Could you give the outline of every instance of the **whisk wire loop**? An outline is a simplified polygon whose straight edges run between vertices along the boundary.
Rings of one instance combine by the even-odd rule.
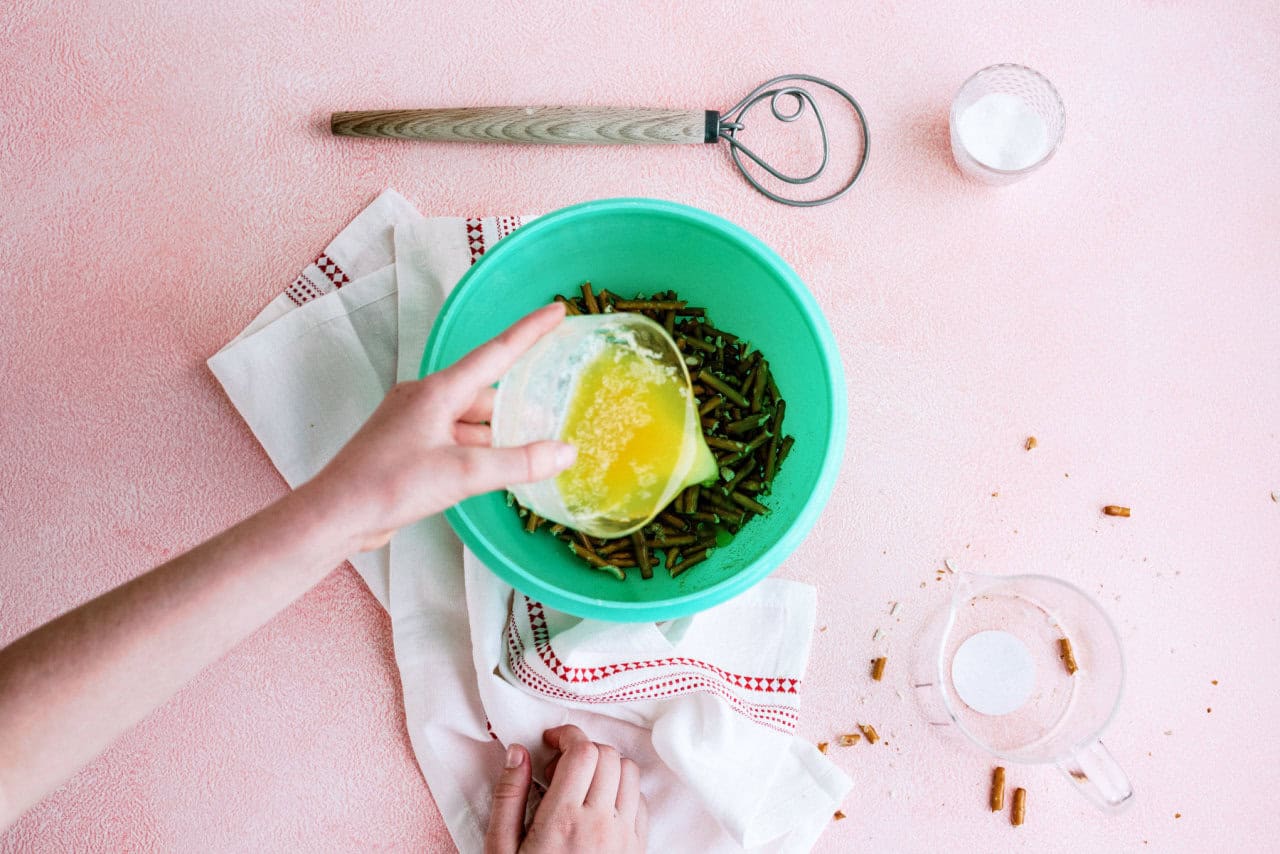
[[[718,136],[729,144],[731,157],[744,178],[758,191],[775,202],[798,207],[810,207],[829,203],[845,195],[858,179],[865,165],[869,150],[869,133],[864,113],[856,100],[842,88],[824,79],[809,75],[792,74],[776,77],[760,85],[731,108],[721,113]],[[830,90],[848,102],[857,114],[862,137],[862,144],[857,164],[847,182],[832,194],[814,199],[798,199],[782,196],[763,186],[749,170],[743,160],[744,155],[775,178],[791,185],[805,185],[813,182],[824,173],[830,162],[830,142],[822,113],[812,94],[802,86],[792,85],[793,81],[812,83]],[[821,162],[813,173],[801,176],[789,175],[775,168],[743,143],[737,136],[745,127],[745,117],[756,105],[767,100],[774,119],[784,123],[796,122],[812,109],[820,133],[822,148]],[[788,111],[784,100],[789,96],[794,100],[794,108]]]

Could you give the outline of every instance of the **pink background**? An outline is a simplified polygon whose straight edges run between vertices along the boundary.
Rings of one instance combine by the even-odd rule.
[[[535,212],[590,198],[644,194],[698,205],[743,224],[791,261],[828,313],[844,354],[850,402],[849,452],[835,494],[815,532],[779,572],[821,586],[820,626],[805,692],[805,735],[822,741],[865,720],[888,742],[834,752],[857,784],[822,850],[1260,850],[1280,832],[1272,802],[1280,777],[1278,667],[1280,491],[1280,167],[1280,13],[1274,3],[1079,3],[825,6],[644,3],[625,15],[583,2],[531,5],[234,2],[193,4],[9,2],[0,14],[0,294],[0,644],[188,547],[283,494],[284,486],[204,365],[378,190],[393,185],[429,214]],[[386,616],[346,567],[223,660],[0,838],[2,850],[441,850],[451,845],[407,745]],[[1049,767],[1012,768],[1009,782],[1029,789],[1028,823],[1019,830],[984,809],[989,762],[921,725],[906,694],[911,633],[946,593],[934,574],[948,555],[963,569],[1054,573],[1096,594],[1121,628],[1129,661],[1128,691],[1107,741],[1138,789],[1136,805],[1117,819],[1096,812]],[[322,130],[329,110],[360,107],[575,102],[723,108],[760,81],[789,70],[833,77],[863,100],[873,134],[870,166],[850,197],[832,207],[791,211],[753,194],[717,149],[535,150],[337,141]],[[1056,82],[1069,109],[1065,145],[1044,171],[1013,187],[992,190],[962,182],[950,162],[945,119],[951,94],[973,70],[1000,60],[1032,64]],[[888,655],[886,681],[870,683],[865,661]],[[1102,518],[1105,503],[1132,505],[1132,519]]]

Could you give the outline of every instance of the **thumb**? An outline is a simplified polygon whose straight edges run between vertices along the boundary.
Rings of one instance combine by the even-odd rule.
[[[522,840],[527,797],[531,781],[531,765],[526,748],[517,744],[512,744],[507,751],[505,767],[494,788],[490,820],[484,843],[485,854],[515,854]]]
[[[541,441],[522,446],[497,448],[487,447],[463,447],[459,449],[463,459],[467,482],[465,486],[468,493],[477,494],[503,488],[511,484],[528,483],[550,478],[572,465],[577,457],[576,447],[557,441]]]

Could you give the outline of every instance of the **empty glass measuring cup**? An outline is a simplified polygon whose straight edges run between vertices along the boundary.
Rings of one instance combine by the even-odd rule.
[[[927,622],[913,661],[912,682],[929,724],[952,727],[989,753],[1011,762],[1056,764],[1085,796],[1106,810],[1119,810],[1133,798],[1132,785],[1100,740],[1118,705],[1124,682],[1124,663],[1119,637],[1108,617],[1090,597],[1069,583],[1040,574],[999,577],[960,573],[949,607]]]
[[[518,500],[536,514],[592,536],[612,538],[629,534],[645,525],[685,487],[716,477],[718,470],[703,435],[684,357],[663,327],[638,313],[570,316],[535,344],[500,380],[491,421],[494,446],[513,446],[553,438],[575,444],[579,454],[574,466],[552,479],[509,487]]]

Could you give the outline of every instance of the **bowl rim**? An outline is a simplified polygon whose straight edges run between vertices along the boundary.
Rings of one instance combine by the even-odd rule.
[[[710,587],[658,600],[640,602],[600,599],[552,586],[503,556],[468,513],[469,499],[445,511],[445,517],[455,532],[489,569],[520,592],[548,606],[576,616],[620,622],[649,622],[686,616],[724,602],[755,585],[786,559],[811,531],[832,492],[843,461],[847,429],[847,399],[840,352],[824,313],[803,281],[775,251],[741,227],[708,211],[665,200],[642,198],[609,198],[574,204],[537,217],[498,242],[465,272],[443,303],[430,332],[420,366],[419,377],[443,368],[440,352],[445,335],[458,319],[451,310],[491,259],[515,252],[525,243],[539,239],[540,234],[590,214],[637,211],[668,216],[717,233],[741,247],[785,283],[788,296],[796,302],[818,342],[825,378],[831,393],[829,417],[833,426],[816,483],[790,526],[766,550],[744,568]]]

